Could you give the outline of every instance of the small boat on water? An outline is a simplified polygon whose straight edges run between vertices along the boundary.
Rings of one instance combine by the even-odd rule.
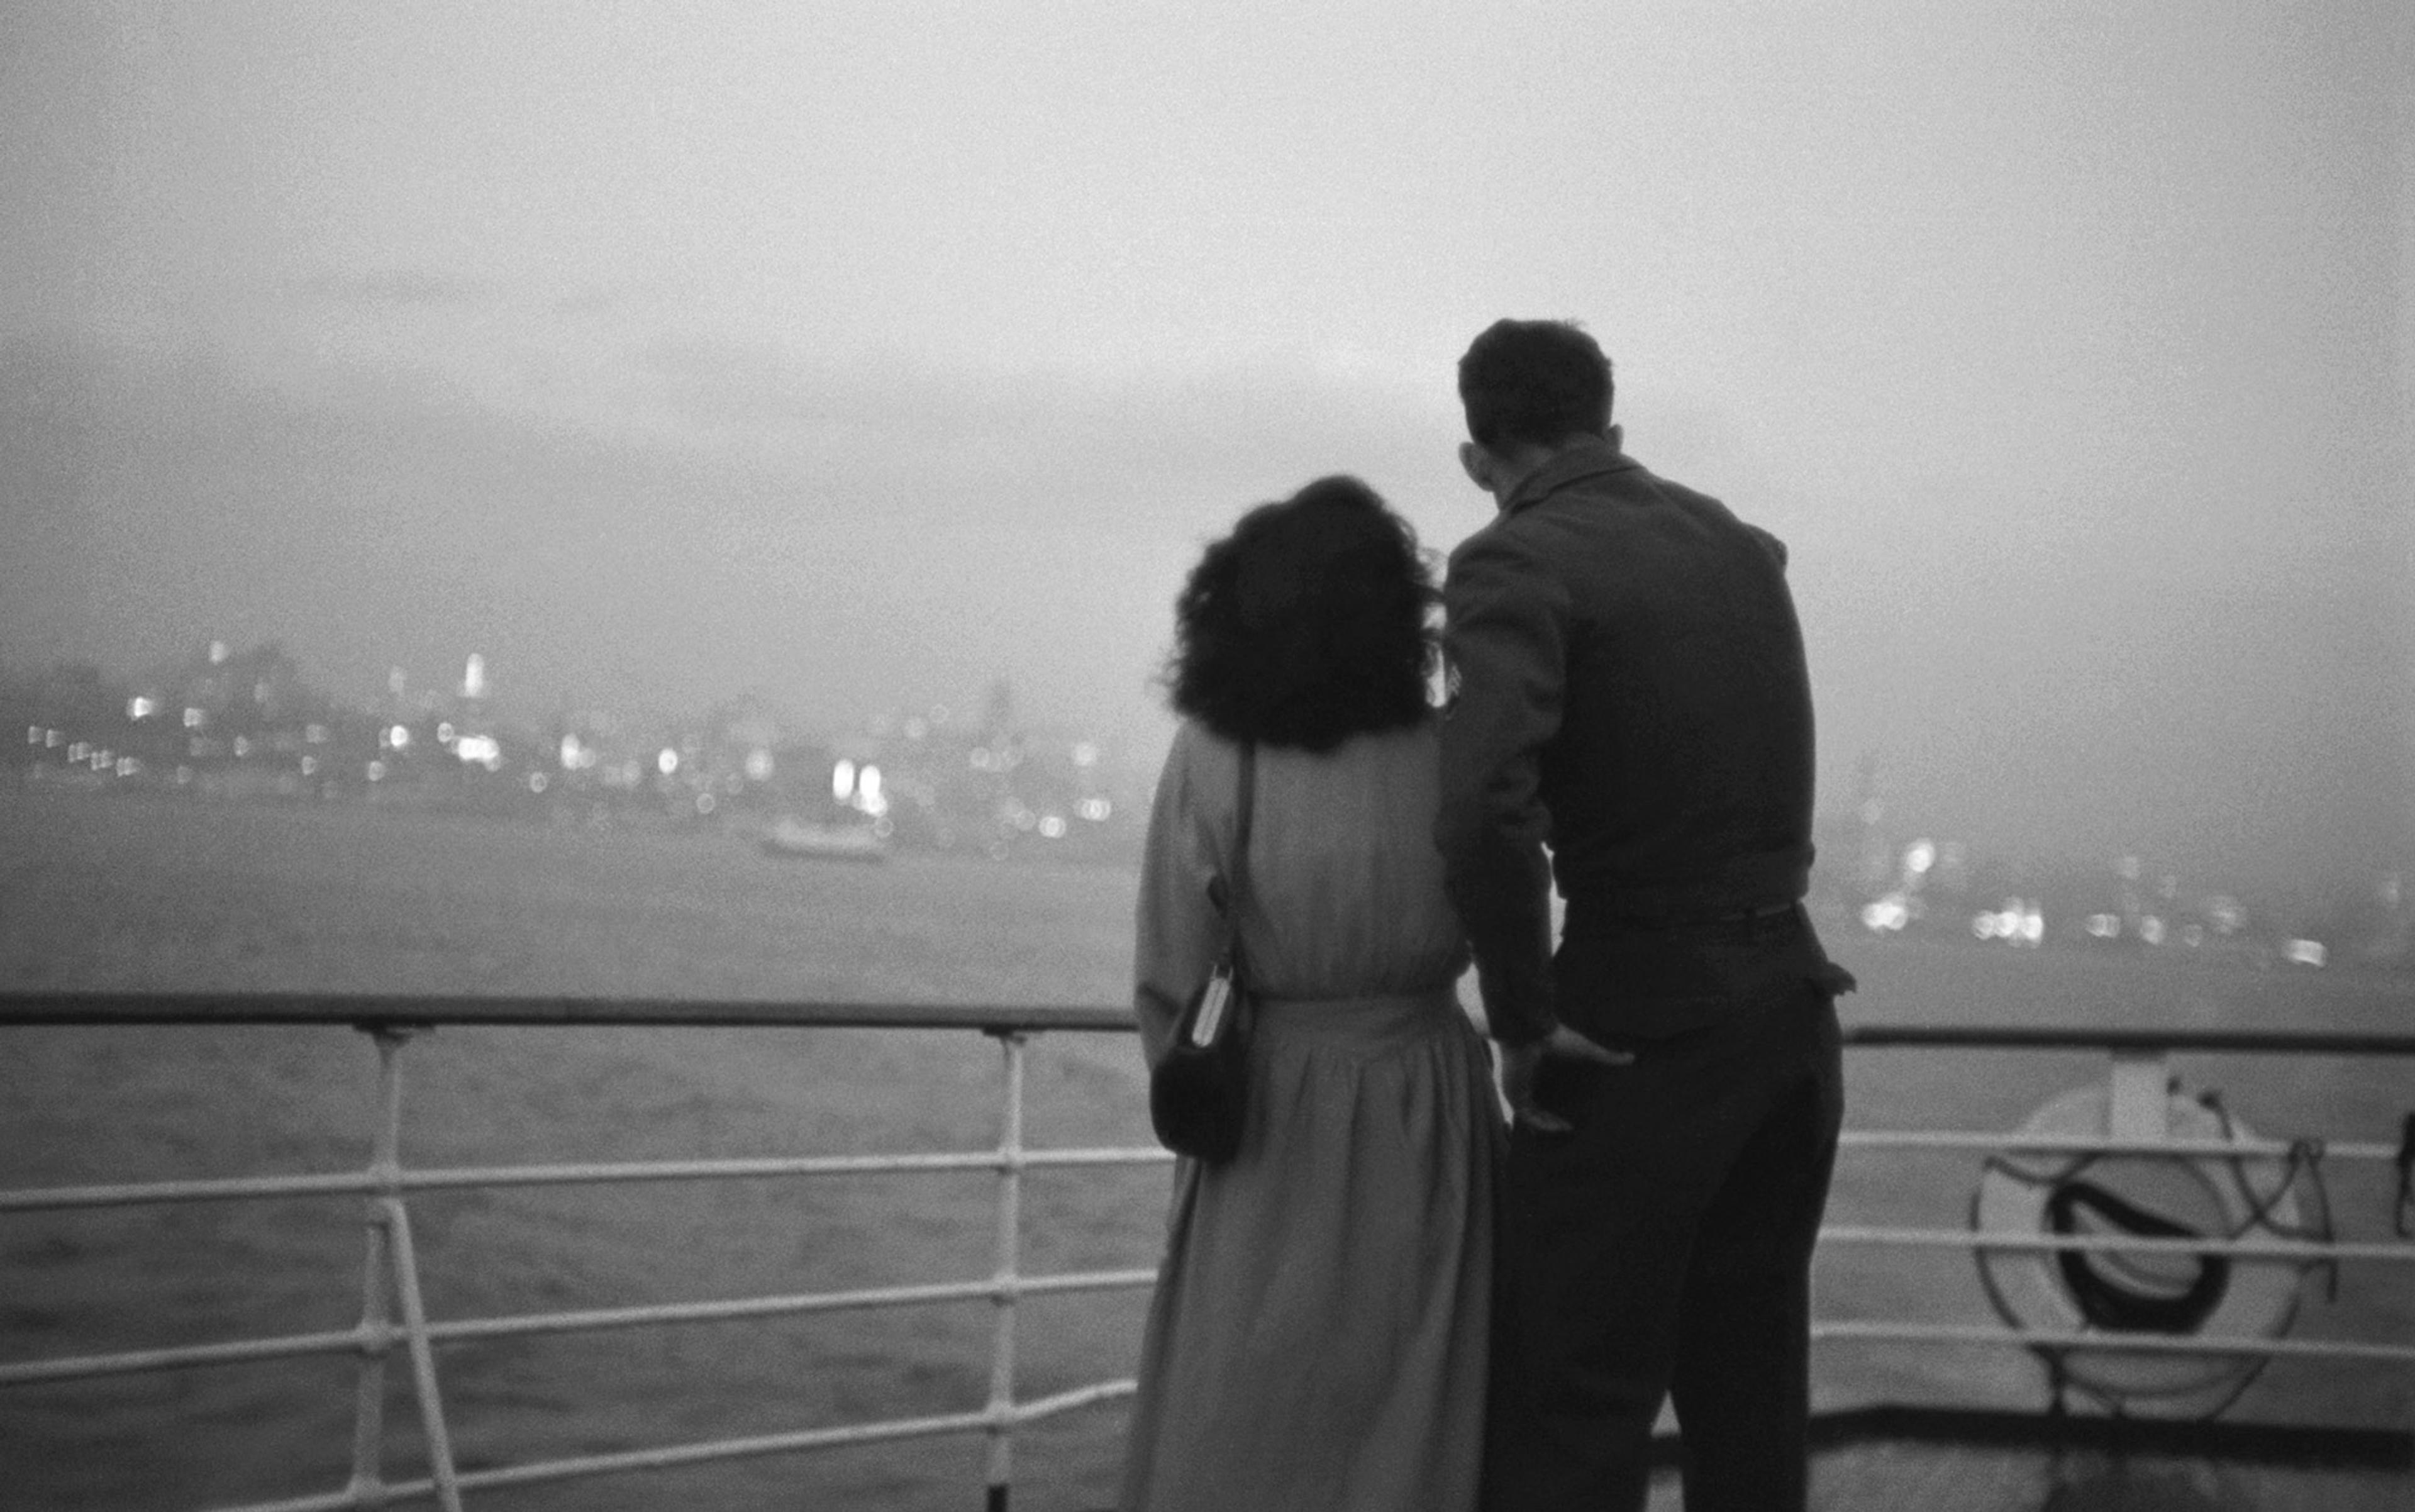
[[[870,826],[814,823],[785,816],[764,831],[759,844],[765,854],[784,858],[867,861],[883,861],[889,854],[889,842]]]

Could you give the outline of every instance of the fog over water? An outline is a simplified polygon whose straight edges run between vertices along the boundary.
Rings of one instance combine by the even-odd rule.
[[[2415,13],[2399,1],[1937,7],[1885,0],[1811,5],[1217,7],[1209,18],[1118,6],[340,6],[262,4],[55,4],[0,12],[0,666],[80,658],[132,672],[208,641],[282,641],[320,686],[367,700],[397,665],[435,685],[479,651],[506,709],[698,710],[744,689],[830,727],[890,706],[966,703],[1003,675],[1031,715],[1153,744],[1169,727],[1150,686],[1179,575],[1240,507],[1335,470],[1363,474],[1446,548],[1490,507],[1457,473],[1452,362],[1501,313],[1582,319],[1616,359],[1629,450],[1787,539],[1821,697],[1823,806],[1846,806],[1866,753],[1892,814],[1990,846],[2232,866],[2405,864],[2415,834]]]

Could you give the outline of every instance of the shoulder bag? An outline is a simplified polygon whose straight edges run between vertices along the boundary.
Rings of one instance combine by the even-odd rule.
[[[1231,1160],[1240,1144],[1248,1089],[1248,1040],[1253,1010],[1242,961],[1239,922],[1247,893],[1247,860],[1254,786],[1254,743],[1241,747],[1236,828],[1229,876],[1218,877],[1209,891],[1224,921],[1224,943],[1206,980],[1193,991],[1178,1024],[1171,1048],[1151,1073],[1149,1101],[1153,1128],[1161,1143],[1175,1152],[1211,1164]]]

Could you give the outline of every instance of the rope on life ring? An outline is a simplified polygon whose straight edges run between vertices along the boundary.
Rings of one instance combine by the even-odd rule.
[[[1971,1226],[1981,1235],[2241,1239],[2252,1234],[2330,1242],[2332,1222],[2318,1141],[2299,1141],[2285,1157],[2077,1154],[2029,1164],[2007,1156],[1988,1159],[1972,1200]],[[2015,1250],[1980,1245],[1975,1253],[1982,1286],[2005,1324],[2024,1333],[2273,1338],[2291,1327],[2308,1262],[2232,1256],[2214,1250],[2138,1254],[2116,1250]],[[2268,1357],[2260,1355],[2182,1355],[2039,1344],[2032,1346],[2048,1367],[2059,1407],[2067,1389],[2079,1389],[2114,1411],[2161,1416],[2212,1416],[2227,1409],[2252,1382]],[[2027,1135],[2103,1138],[2108,1128],[2108,1089],[2097,1084],[2069,1090],[2037,1108],[2019,1131]],[[2168,1129],[2175,1140],[2244,1145],[2257,1137],[2224,1107],[2217,1093],[2184,1098],[2175,1085],[2168,1094]],[[2271,1182],[2252,1168],[2279,1165]]]

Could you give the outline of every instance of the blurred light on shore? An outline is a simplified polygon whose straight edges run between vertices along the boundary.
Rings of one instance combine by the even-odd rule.
[[[477,763],[483,765],[490,771],[497,770],[501,765],[502,752],[500,742],[494,736],[462,736],[455,745],[455,753],[464,764]]]
[[[876,817],[886,814],[890,806],[883,793],[883,779],[878,766],[865,764],[858,773],[855,805],[860,811]]]

